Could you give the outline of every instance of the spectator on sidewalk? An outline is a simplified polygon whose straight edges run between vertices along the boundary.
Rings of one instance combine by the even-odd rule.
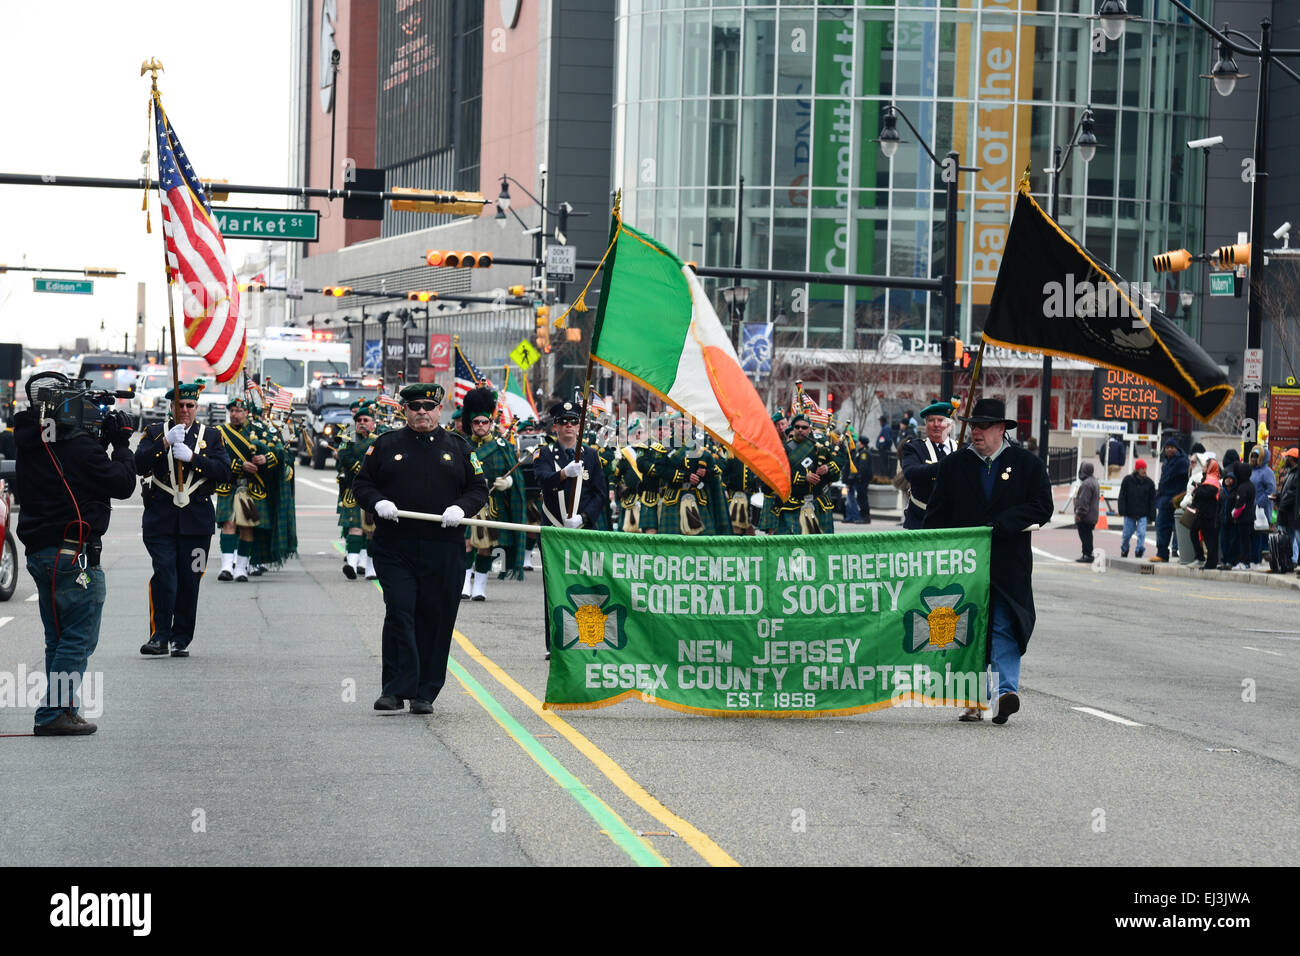
[[[1172,538],[1172,556],[1178,557],[1177,539],[1174,533],[1174,496],[1184,493],[1189,473],[1188,458],[1173,440],[1169,439],[1164,444],[1163,459],[1156,497],[1156,534],[1157,554],[1150,559],[1154,562],[1169,562]]]
[[[1184,499],[1184,508],[1190,507],[1195,513],[1191,534],[1195,557],[1199,567],[1213,569],[1218,565],[1218,553],[1219,533],[1218,529],[1221,483],[1217,461],[1211,459],[1206,464],[1202,480],[1189,497]]]
[[[1255,510],[1263,509],[1264,517],[1272,525],[1273,498],[1277,495],[1276,477],[1268,461],[1267,446],[1257,445],[1250,452],[1251,481],[1255,489]],[[1253,521],[1250,556],[1250,563],[1259,564],[1266,549],[1270,530],[1260,530]]]
[[[1114,433],[1099,451],[1099,457],[1103,457],[1107,468],[1107,475],[1110,480],[1121,474],[1127,459],[1127,446],[1122,436]]]
[[[1154,520],[1155,514],[1156,486],[1147,474],[1147,462],[1140,458],[1135,461],[1134,472],[1126,476],[1121,483],[1118,501],[1118,513],[1123,519],[1120,557],[1128,558],[1130,540],[1136,531],[1136,559],[1144,558],[1147,523]]]
[[[1084,462],[1080,465],[1079,476],[1081,483],[1075,495],[1075,525],[1081,542],[1082,556],[1075,561],[1078,563],[1091,563],[1093,559],[1093,532],[1100,516],[1100,494],[1099,485],[1094,475],[1092,462]]]
[[[1277,521],[1279,528],[1289,535],[1291,541],[1293,566],[1300,565],[1300,498],[1300,449],[1290,448],[1283,453],[1282,464],[1283,468],[1281,488],[1277,500]]]
[[[1238,560],[1237,527],[1231,516],[1230,501],[1232,497],[1231,492],[1236,483],[1235,466],[1240,460],[1240,455],[1236,448],[1230,448],[1224,454],[1220,467],[1221,487],[1219,520],[1220,526],[1220,569],[1231,570]]]
[[[1233,570],[1251,570],[1250,552],[1255,516],[1255,489],[1250,477],[1251,469],[1248,464],[1238,461],[1234,466],[1234,475],[1233,496],[1229,504],[1231,512],[1231,520],[1236,524],[1236,534],[1239,550],[1237,563],[1232,566]]]

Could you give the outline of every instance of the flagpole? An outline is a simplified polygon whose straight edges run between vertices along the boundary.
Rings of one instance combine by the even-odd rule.
[[[987,342],[981,332],[981,343],[972,372],[971,383],[966,405],[966,409],[973,408],[974,395],[982,367],[982,362]],[[959,450],[964,445],[968,422],[963,420],[957,444]]]
[[[172,423],[178,423],[179,417],[180,387],[176,330],[172,289],[172,275],[168,264],[165,226],[167,219],[160,213],[163,224],[160,236],[164,249],[164,270],[171,337],[171,364],[173,379]],[[156,129],[161,109],[160,92],[157,85],[157,74],[163,70],[163,64],[154,58],[142,63],[141,76],[146,72],[151,72],[151,99]],[[175,487],[180,495],[183,482],[181,462],[174,462],[175,473]],[[160,210],[164,207],[165,201],[162,193],[163,185],[160,177],[157,187],[159,195]]]
[[[575,447],[575,458],[581,465],[582,455],[584,430],[589,399],[591,377],[594,365],[593,355],[589,343],[589,354],[584,385],[583,389],[577,438],[577,443]],[[575,480],[572,510],[569,517],[574,519],[577,515],[583,478],[581,470]]]

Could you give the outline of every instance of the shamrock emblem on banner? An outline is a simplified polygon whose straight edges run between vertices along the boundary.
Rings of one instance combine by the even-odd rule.
[[[943,652],[955,647],[964,647],[970,644],[972,623],[979,608],[973,603],[961,603],[965,597],[964,588],[955,584],[944,588],[926,588],[920,594],[925,611],[909,610],[904,617],[904,651],[908,653]]]

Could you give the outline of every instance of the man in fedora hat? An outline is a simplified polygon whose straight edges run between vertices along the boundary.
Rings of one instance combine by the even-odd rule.
[[[1031,527],[1049,522],[1053,509],[1052,489],[1043,462],[1036,456],[1006,439],[1006,429],[1018,424],[1006,417],[1003,401],[987,398],[977,401],[970,415],[960,418],[972,426],[972,444],[942,460],[925,512],[924,528],[991,527],[989,659],[998,681],[993,723],[1002,724],[1021,707],[1018,694],[1020,662],[1035,624],[1032,578]],[[969,709],[959,718],[966,721],[983,719],[978,709]]]
[[[935,401],[921,411],[921,417],[924,424],[924,436],[904,441],[899,451],[900,463],[903,474],[910,486],[908,503],[903,515],[903,528],[918,529],[923,526],[928,499],[941,461],[957,449],[949,434],[954,406],[952,402]]]

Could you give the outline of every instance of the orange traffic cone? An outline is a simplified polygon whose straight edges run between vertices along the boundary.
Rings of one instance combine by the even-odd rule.
[[[1107,516],[1107,512],[1104,508],[1099,511],[1099,518],[1094,530],[1108,530]]]

